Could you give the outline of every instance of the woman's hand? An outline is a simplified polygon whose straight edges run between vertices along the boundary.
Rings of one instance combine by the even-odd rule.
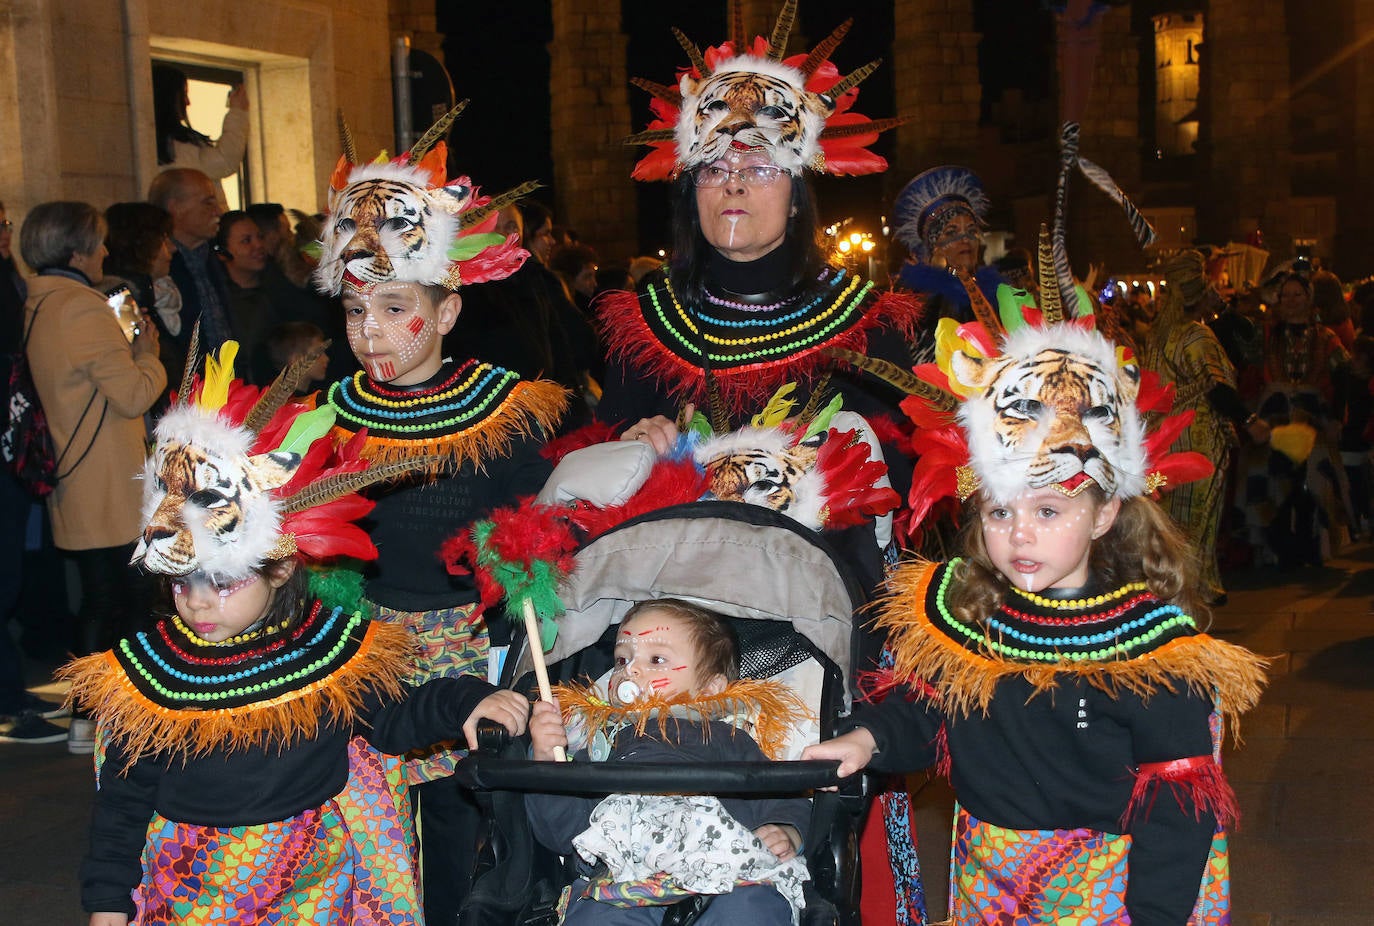
[[[156,325],[147,313],[142,313],[139,325],[139,333],[132,342],[132,351],[135,357],[147,354],[158,357],[160,342],[160,337]]]
[[[858,772],[867,766],[878,749],[872,734],[867,728],[859,727],[841,736],[808,747],[802,752],[801,760],[839,760],[840,764],[837,773],[840,778],[846,778]]]
[[[495,721],[505,728],[513,737],[525,733],[530,711],[529,701],[521,694],[507,690],[501,690],[490,695],[481,701],[471,712],[462,728],[470,750],[478,749],[476,732],[478,721],[484,718]]]
[[[546,702],[542,700],[534,703],[529,724],[529,729],[532,745],[532,758],[538,761],[552,761],[556,760],[555,747],[567,748],[568,740],[559,705],[555,702]]]
[[[238,109],[246,111],[249,109],[249,101],[245,85],[241,84],[234,86],[228,95],[227,100],[227,106],[231,109]]]
[[[800,833],[792,826],[784,824],[766,824],[754,830],[754,834],[758,837],[775,857],[782,861],[794,858],[801,843]]]
[[[659,414],[651,418],[642,419],[622,433],[620,440],[625,441],[639,440],[647,442],[659,456],[666,454],[674,445],[680,432],[677,423]],[[683,410],[683,420],[690,421],[695,413],[695,406],[689,402]]]

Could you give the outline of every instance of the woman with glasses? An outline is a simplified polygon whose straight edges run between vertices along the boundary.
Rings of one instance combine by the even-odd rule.
[[[633,140],[654,147],[632,172],[635,179],[673,182],[673,252],[662,274],[647,274],[638,291],[601,296],[596,308],[608,352],[607,377],[597,416],[620,429],[620,441],[640,441],[662,455],[674,445],[680,423],[700,410],[717,434],[747,424],[781,388],[794,383],[790,413],[804,418],[835,398],[871,422],[897,418],[901,395],[876,379],[862,379],[853,364],[867,355],[909,370],[921,303],[916,297],[877,286],[848,267],[828,263],[808,171],[845,175],[875,173],[888,165],[865,147],[897,120],[871,120],[852,111],[859,82],[876,68],[876,61],[844,76],[828,59],[849,26],[844,23],[811,53],[786,57],[786,36],[796,3],[787,3],[771,36],[746,44],[742,35],[702,53],[683,38],[693,67],[675,87],[640,81],[654,97],[655,120]],[[925,921],[904,793],[884,800],[884,813],[872,813],[864,845],[864,914],[875,922]],[[881,582],[881,553],[872,521],[837,532],[832,540],[867,590]],[[883,446],[893,485],[904,498],[911,466],[894,446]],[[909,851],[888,853],[888,839]],[[910,915],[899,918],[894,904],[900,902]]]
[[[610,358],[598,418],[624,427],[621,439],[646,441],[662,454],[674,441],[680,414],[688,404],[706,414],[717,431],[745,424],[783,384],[796,383],[797,409],[842,394],[845,408],[865,415],[893,413],[900,397],[882,385],[865,382],[833,352],[837,349],[885,358],[905,369],[912,365],[908,345],[920,312],[917,299],[886,292],[848,268],[828,264],[808,171],[856,175],[884,170],[887,162],[864,148],[893,121],[874,122],[852,112],[856,84],[873,69],[867,65],[844,79],[823,53],[784,58],[784,50],[761,38],[748,48],[739,37],[698,57],[679,88],[641,83],[657,96],[654,122],[633,140],[655,148],[635,167],[635,179],[673,182],[673,248],[664,279],[652,273],[638,293],[618,292],[601,297],[596,308]]]

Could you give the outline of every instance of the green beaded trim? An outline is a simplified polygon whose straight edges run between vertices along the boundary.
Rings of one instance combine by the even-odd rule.
[[[940,620],[941,630],[970,651],[991,653],[1005,658],[1046,663],[1070,662],[1105,662],[1133,658],[1149,651],[1159,637],[1177,628],[1197,632],[1195,620],[1170,605],[1163,605],[1157,601],[1140,605],[1138,611],[1157,610],[1162,619],[1136,635],[1109,646],[1086,651],[1066,649],[1051,650],[1012,646],[992,638],[981,628],[961,622],[951,613],[946,604],[946,593],[960,559],[956,558],[942,566],[938,583],[932,584],[930,596]],[[1134,611],[1123,617],[1122,622],[1137,615]]]
[[[811,319],[830,318],[825,325],[809,332],[799,339],[756,350],[719,354],[708,349],[708,355],[712,363],[730,365],[799,352],[829,338],[837,329],[851,325],[855,320],[855,310],[860,307],[873,287],[872,281],[861,283],[855,275],[840,291],[837,297],[823,313],[817,313]],[[669,282],[662,285],[676,313],[676,318],[671,317],[659,300],[659,286],[650,286],[647,291],[655,313],[664,330],[674,338],[681,348],[680,356],[697,357],[700,353],[695,337],[700,331],[678,300]],[[742,341],[759,342],[780,338],[804,329],[807,325],[798,325],[791,328],[762,334]],[[678,319],[690,335],[673,323]]]
[[[263,700],[258,695],[299,687],[301,680],[321,674],[322,670],[336,668],[346,662],[339,657],[353,641],[354,632],[365,620],[361,612],[354,612],[343,624],[329,650],[318,658],[283,675],[249,685],[206,691],[176,691],[159,680],[162,673],[155,674],[135,653],[128,639],[120,640],[119,647],[124,663],[135,671],[146,686],[173,704],[205,704],[249,697],[253,700]]]
[[[483,363],[482,370],[489,374],[487,380],[474,388],[485,390],[485,394],[466,395],[461,402],[431,405],[423,399],[417,399],[414,405],[391,414],[387,407],[366,402],[367,395],[356,386],[364,374],[331,385],[326,394],[326,402],[334,408],[339,418],[358,429],[365,427],[374,435],[399,434],[425,436],[447,436],[481,422],[489,416],[493,405],[500,405],[519,381],[517,373]],[[459,407],[464,410],[444,418],[429,420],[416,424],[404,424],[389,419],[420,418],[426,415],[441,413]],[[353,389],[344,388],[349,381],[355,384]]]

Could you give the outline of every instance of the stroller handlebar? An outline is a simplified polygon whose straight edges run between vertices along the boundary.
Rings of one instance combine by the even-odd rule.
[[[599,794],[622,793],[661,794],[739,794],[794,793],[835,786],[842,781],[835,775],[840,762],[829,760],[762,762],[731,762],[696,765],[653,763],[554,762],[499,758],[475,752],[458,764],[454,777],[461,786],[476,790],[501,790]]]

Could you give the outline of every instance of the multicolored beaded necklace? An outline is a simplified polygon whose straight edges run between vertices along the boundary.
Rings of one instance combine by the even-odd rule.
[[[361,371],[329,387],[325,399],[337,412],[340,419],[351,431],[367,427],[371,435],[426,440],[475,426],[496,409],[521,380],[514,372],[470,359],[456,367],[452,374],[436,385],[423,390],[409,391],[389,389],[373,381]]]
[[[1077,600],[1055,600],[1012,588],[1007,600],[981,624],[963,621],[947,606],[947,593],[958,559],[940,567],[930,586],[927,616],[936,630],[965,649],[987,657],[1042,664],[1116,661],[1133,659],[1177,638],[1197,633],[1196,623],[1176,605],[1164,603],[1154,596],[1143,582],[1131,582],[1104,594]]]

